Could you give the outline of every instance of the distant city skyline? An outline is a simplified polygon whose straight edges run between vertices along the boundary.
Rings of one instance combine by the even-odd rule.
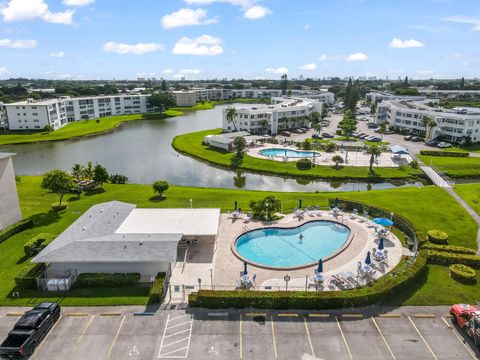
[[[197,80],[218,78],[277,79],[286,72],[290,78],[307,78],[350,77],[393,79],[408,76],[415,79],[480,78],[480,51],[476,45],[480,43],[480,2],[473,0],[343,0],[327,2],[300,0],[293,1],[271,0],[175,0],[159,2],[152,0],[124,1],[104,0],[6,0],[0,6],[0,80],[15,77],[55,79],[119,79],[156,78]]]

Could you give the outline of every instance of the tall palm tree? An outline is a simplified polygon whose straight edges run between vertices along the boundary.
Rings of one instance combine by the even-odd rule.
[[[235,122],[235,117],[236,119],[237,113],[236,108],[232,107],[228,107],[227,110],[226,115],[227,123],[232,123],[236,132],[237,130]]]
[[[263,133],[266,133],[268,128],[269,123],[268,120],[264,119],[261,120],[257,123],[262,127]]]
[[[367,154],[371,155],[370,157],[369,168],[370,172],[373,172],[373,165],[376,157],[380,156],[382,152],[381,148],[376,145],[371,145],[373,146],[369,146],[366,151]]]
[[[82,178],[83,174],[83,169],[84,167],[80,164],[76,163],[72,168],[72,175],[75,180],[79,180]]]
[[[310,121],[313,123],[318,123],[318,122],[320,118],[320,114],[318,112],[314,111],[315,112],[310,113]]]
[[[421,120],[422,125],[425,127],[425,134],[426,138],[429,138],[431,134],[431,130],[435,127],[437,126],[437,124],[434,117],[429,115],[425,115]]]
[[[318,134],[320,134],[322,130],[323,126],[319,123],[314,123],[312,127]]]

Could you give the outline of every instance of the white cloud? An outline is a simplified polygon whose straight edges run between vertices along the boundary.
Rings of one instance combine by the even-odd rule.
[[[430,75],[434,73],[434,71],[432,70],[421,70],[416,72],[418,73],[416,74],[423,75]]]
[[[24,21],[36,20],[39,19],[50,23],[63,24],[72,24],[74,11],[72,10],[66,10],[62,12],[52,12],[48,9],[48,5],[42,0],[10,0],[7,5],[3,7],[0,11],[5,22]]]
[[[183,37],[176,43],[172,52],[173,54],[182,55],[209,56],[215,56],[223,54],[223,48],[221,45],[221,39],[208,35],[202,35],[198,37],[193,39],[187,37]]]
[[[187,4],[202,5],[208,5],[214,3],[228,3],[234,6],[239,6],[243,8],[247,8],[253,6],[254,2],[253,0],[184,0]]]
[[[103,50],[107,52],[111,52],[121,54],[143,54],[148,52],[152,52],[164,49],[164,44],[152,43],[142,43],[132,44],[118,43],[114,41],[110,41],[103,45]]]
[[[272,68],[274,67],[268,67],[264,70],[268,73],[271,74],[278,74],[282,75],[288,73],[288,68],[284,67]]]
[[[0,66],[0,76],[2,76],[8,74],[9,72],[8,68],[5,66]]]
[[[364,61],[368,60],[368,56],[367,55],[363,53],[362,53],[359,52],[348,55],[345,59],[345,61]]]
[[[169,29],[177,27],[185,26],[200,25],[206,25],[218,22],[216,19],[208,19],[206,10],[200,8],[196,9],[183,8],[179,10],[170,14],[164,16],[161,21],[162,27],[165,29]]]
[[[326,61],[328,60],[328,56],[327,54],[323,54],[319,56],[318,60],[321,61]]]
[[[271,14],[271,10],[266,7],[258,5],[256,5],[247,9],[244,13],[244,17],[248,19],[253,20],[260,19],[270,14]]]
[[[62,51],[57,51],[59,52],[54,52],[50,53],[50,57],[57,58],[63,58],[65,55],[66,54]]]
[[[173,73],[173,69],[164,69],[162,72],[163,74],[168,75]]]
[[[63,74],[56,75],[58,76],[56,77],[62,80],[72,79],[73,78],[71,74],[67,73]]]
[[[311,64],[307,64],[300,66],[300,69],[303,70],[312,71],[317,69],[317,65],[314,63],[309,63]]]
[[[459,15],[456,15],[448,17],[441,19],[444,21],[473,25],[472,29],[470,30],[476,31],[480,31],[480,19],[464,16]]]
[[[5,39],[0,39],[0,46],[11,47],[9,48],[26,49],[32,49],[37,47],[37,43],[36,40],[12,40],[7,38]]]
[[[461,60],[465,58],[465,55],[461,53],[453,53],[451,54],[446,54],[442,57],[445,59],[452,60]]]
[[[181,69],[179,72],[179,74],[184,75],[197,75],[201,73],[201,70],[197,69]]]
[[[390,49],[391,48],[401,49],[412,48],[423,48],[424,44],[417,40],[413,39],[402,40],[398,38],[393,38],[389,44]]]
[[[95,0],[63,0],[63,4],[67,6],[84,6],[95,3]]]

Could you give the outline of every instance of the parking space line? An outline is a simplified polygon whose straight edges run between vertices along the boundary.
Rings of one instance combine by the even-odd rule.
[[[168,321],[174,321],[176,320],[187,316],[187,314],[185,314],[171,319],[166,320]]]
[[[110,359],[114,346],[119,335],[126,318],[124,315],[123,317],[111,345],[107,354],[107,359]]]
[[[371,317],[372,320],[376,328],[384,342],[393,359],[396,360],[396,358],[388,343],[381,330],[377,323],[373,317]]]
[[[100,316],[121,316],[121,313],[101,313]]]
[[[341,314],[342,318],[362,318],[364,317],[363,314]]]
[[[384,314],[379,314],[378,316],[382,318],[400,318],[401,316],[401,314],[397,313],[388,313]]]
[[[93,315],[90,319],[87,324],[83,330],[81,334],[74,345],[74,346],[71,351],[68,358],[71,359],[74,354],[76,351],[87,330],[92,322],[95,316]]]
[[[169,335],[164,336],[165,339],[171,337],[171,336],[175,336],[180,334],[183,333],[191,331],[188,329],[186,329]]]
[[[417,327],[410,316],[408,316],[408,318],[414,328],[426,346],[431,353],[433,355],[434,359],[438,360],[437,356],[435,354]]]
[[[158,357],[159,358],[161,357],[161,353],[163,345],[165,338],[166,331],[167,329],[167,325],[169,321],[170,315],[171,314],[168,314],[162,338],[159,350]]]
[[[89,316],[89,314],[87,313],[68,313],[64,315],[67,316],[73,316],[71,317],[76,316],[82,317],[85,316]]]
[[[194,315],[192,314],[190,329],[190,331],[188,341],[185,357],[186,358],[188,357],[189,347],[190,349],[191,338],[193,326],[194,320]]]
[[[168,355],[176,352],[185,350],[188,348],[186,347],[182,347],[184,348],[177,349],[161,355],[162,358],[166,357],[167,355],[169,359],[170,358],[186,358],[186,356],[168,356]]]
[[[414,314],[413,317],[416,318],[435,318],[435,315],[433,314]]]
[[[240,359],[244,358],[243,357],[243,333],[242,335],[243,329],[242,318],[242,314],[240,314],[239,327],[239,347]]]
[[[312,342],[306,318],[305,317],[303,318],[306,331],[307,335],[307,336],[311,350],[312,354],[312,358],[314,359],[316,358],[315,353]]]
[[[337,316],[335,318],[343,340],[346,347],[347,351],[349,355],[350,360],[353,360],[353,358],[349,347],[347,342],[343,331]]]
[[[11,317],[18,316],[22,316],[25,314],[23,313],[17,312],[19,313],[7,313],[6,316],[13,316]]]
[[[244,315],[253,317],[260,316],[265,316],[265,318],[267,314],[265,313],[247,313]]]
[[[278,313],[277,316],[280,317],[298,317],[298,314],[294,313]]]
[[[458,334],[457,332],[452,325],[449,324],[447,320],[443,317],[442,318],[442,319],[447,326],[452,332],[460,342],[466,349],[469,354],[472,358],[473,359],[477,359],[476,355],[467,344]]]
[[[36,348],[34,353],[31,357],[31,359],[34,359],[37,354],[42,348],[52,332],[53,332],[54,329],[61,320],[64,317],[61,314],[59,318],[51,328],[47,334],[43,339],[39,346]]]
[[[276,344],[275,332],[274,327],[274,321],[272,315],[271,318],[271,326],[272,330],[273,346],[275,358],[278,358]]]
[[[188,339],[189,339],[189,337],[185,337],[185,338],[179,340],[166,344],[163,345],[163,348],[179,343]]]
[[[190,323],[190,321],[188,321],[183,323],[182,323],[171,326],[165,329],[169,330],[172,329],[176,327],[182,326]]]
[[[324,318],[328,318],[332,315],[329,314],[321,313],[315,313],[313,314],[308,314],[308,317],[315,317]]]
[[[158,354],[157,358],[187,358],[191,342],[192,332],[194,320],[194,315],[190,314],[192,320],[175,325],[169,327],[169,322],[179,319],[183,318],[183,316],[177,317],[172,320],[170,318],[170,314],[168,314]],[[188,332],[188,336],[181,339],[182,340],[177,340],[167,344],[165,343],[165,339],[169,337],[177,335]],[[178,344],[187,341],[186,346],[165,353],[161,352],[167,347],[176,344]],[[172,334],[166,335],[168,330],[175,328],[181,325],[186,325],[188,324],[190,325],[188,329],[185,329]],[[185,353],[181,355],[172,355],[170,354],[182,352],[185,351]]]

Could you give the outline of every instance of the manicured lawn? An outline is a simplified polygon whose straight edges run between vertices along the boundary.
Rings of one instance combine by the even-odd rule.
[[[14,276],[28,259],[24,259],[23,244],[37,234],[43,232],[59,234],[91,206],[98,203],[114,200],[136,203],[140,207],[188,207],[192,198],[194,207],[219,207],[225,210],[232,210],[235,199],[241,208],[247,209],[249,201],[259,199],[272,194],[280,199],[285,213],[298,205],[298,200],[302,198],[304,206],[315,205],[327,206],[328,198],[336,197],[362,201],[372,205],[388,209],[404,216],[414,223],[418,230],[424,234],[430,229],[438,228],[449,232],[451,244],[475,247],[476,224],[456,202],[443,190],[432,186],[421,188],[409,188],[364,192],[334,193],[281,193],[237,190],[196,188],[173,186],[166,192],[167,198],[163,201],[155,200],[151,186],[134,184],[120,185],[105,184],[105,192],[81,196],[79,200],[74,197],[66,196],[69,205],[68,209],[57,214],[49,212],[49,205],[58,200],[55,194],[48,193],[40,188],[41,177],[21,177],[18,187],[22,210],[25,217],[32,217],[36,227],[23,231],[0,244],[0,305],[29,305],[40,301],[54,298],[66,305],[94,305],[147,304],[147,288],[75,290],[59,296],[33,291],[21,292],[21,299],[12,299],[7,296],[14,287]],[[415,293],[421,300],[422,296],[422,287]],[[480,298],[480,289],[476,298]],[[438,280],[434,278],[427,283]]]
[[[468,203],[468,205],[480,215],[480,183],[473,183],[471,184],[459,184],[455,185],[455,189],[458,194]]]
[[[262,173],[278,174],[283,176],[311,178],[334,178],[343,179],[347,178],[364,179],[372,179],[372,181],[379,178],[394,179],[410,178],[422,171],[418,169],[414,169],[409,166],[402,168],[389,168],[375,167],[375,176],[371,176],[368,167],[358,167],[346,166],[337,170],[330,166],[317,166],[309,170],[298,170],[295,162],[285,162],[267,160],[256,158],[246,155],[239,169]],[[218,129],[185,134],[175,137],[172,144],[176,150],[190,156],[207,161],[213,164],[225,167],[230,167],[234,153],[224,151],[206,146],[202,144],[204,137],[210,134],[218,134],[223,130],[219,129]]]
[[[451,157],[429,156],[419,155],[419,157],[427,166],[432,162],[435,166],[446,173],[450,176],[458,178],[465,177],[480,177],[480,158],[468,157]]]

